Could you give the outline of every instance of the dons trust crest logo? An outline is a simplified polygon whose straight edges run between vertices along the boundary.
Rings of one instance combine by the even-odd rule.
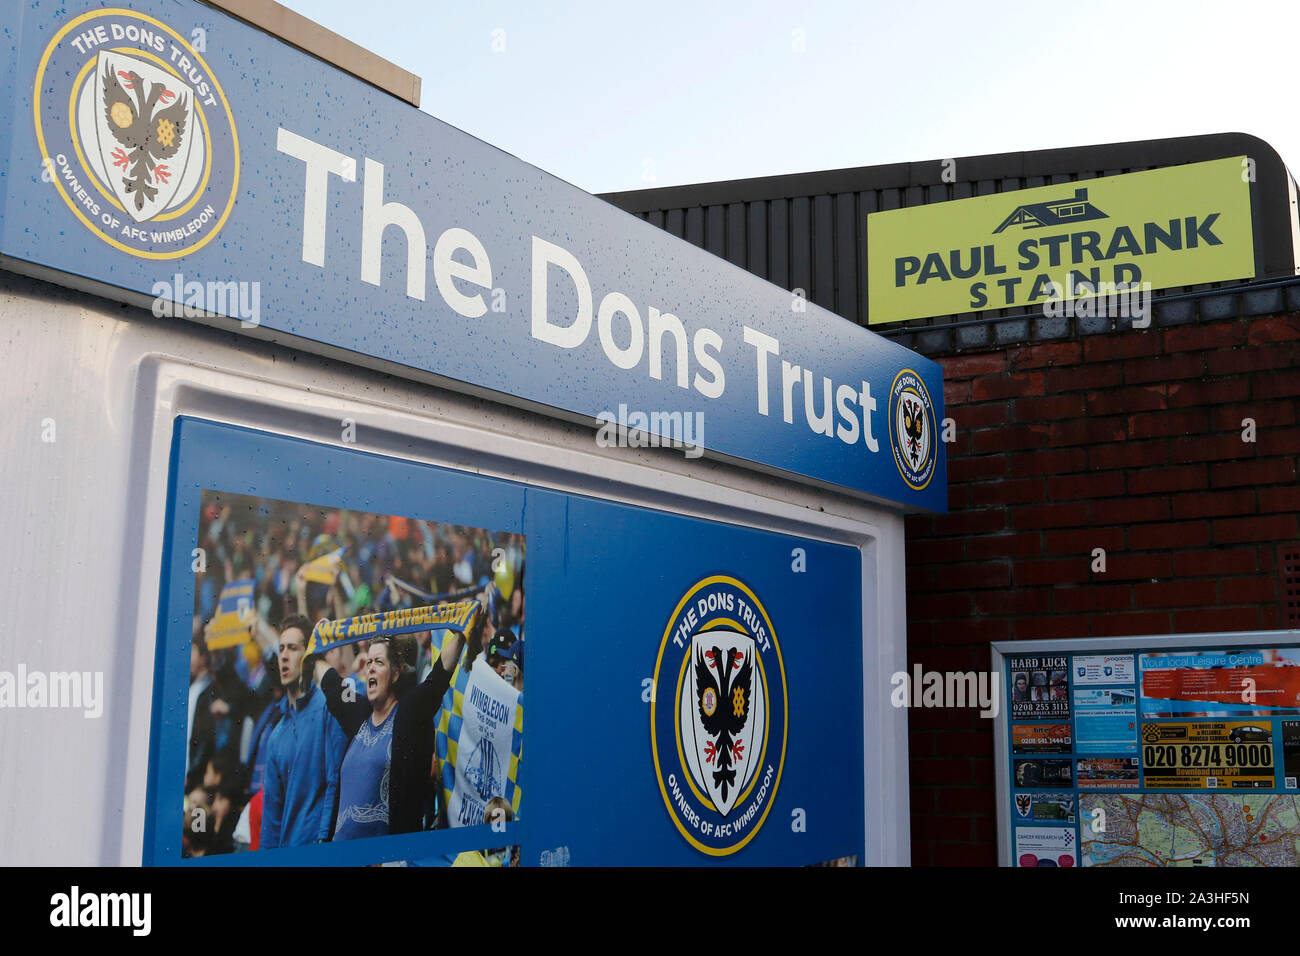
[[[891,386],[889,401],[889,430],[894,460],[901,476],[912,489],[919,491],[927,487],[933,475],[936,461],[935,445],[936,433],[934,409],[927,389],[920,375],[909,369],[903,369],[895,378]]]
[[[675,826],[690,844],[708,855],[723,856],[740,850],[757,834],[773,804],[782,773],[788,716],[784,667],[774,628],[759,598],[736,578],[719,575],[700,580],[681,598],[664,631],[655,668],[651,721],[652,752],[661,793]]]
[[[174,30],[154,18],[121,8],[90,12],[64,24],[47,45],[36,72],[33,101],[36,134],[49,179],[67,205],[86,228],[114,248],[145,259],[174,259],[198,250],[214,238],[228,218],[236,198],[239,175],[238,143],[232,113],[219,83],[201,56]]]

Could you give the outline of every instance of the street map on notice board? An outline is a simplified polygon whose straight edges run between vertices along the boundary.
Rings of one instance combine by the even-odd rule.
[[[1298,866],[1300,855],[1300,647],[1257,647],[1148,653],[1070,654],[1013,654],[1006,657],[1011,833],[1005,835],[1016,866]]]

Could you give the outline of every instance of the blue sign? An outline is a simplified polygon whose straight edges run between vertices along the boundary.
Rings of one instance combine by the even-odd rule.
[[[898,502],[908,509],[947,510],[941,372],[936,364],[737,268],[218,11],[199,4],[134,0],[128,9],[74,0],[66,5],[7,4],[0,17],[7,49],[0,141],[6,173],[0,198],[0,253],[17,260],[154,299],[159,317],[225,316],[248,332],[373,365],[603,426],[604,436],[629,445],[662,444],[734,459]]]

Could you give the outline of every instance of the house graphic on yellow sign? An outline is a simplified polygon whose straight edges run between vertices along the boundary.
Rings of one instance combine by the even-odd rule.
[[[1036,228],[1104,218],[1109,217],[1087,201],[1087,188],[1078,188],[1072,198],[1025,204],[1017,207],[994,232],[996,235],[1012,225],[1021,225],[1026,228]]]

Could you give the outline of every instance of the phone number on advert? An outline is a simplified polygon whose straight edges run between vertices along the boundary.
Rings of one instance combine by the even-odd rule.
[[[1164,745],[1144,745],[1143,750],[1144,765],[1149,768],[1207,768],[1211,769],[1232,768],[1266,769],[1272,767],[1272,747],[1268,745],[1248,744],[1188,744],[1178,745],[1168,744]]]

